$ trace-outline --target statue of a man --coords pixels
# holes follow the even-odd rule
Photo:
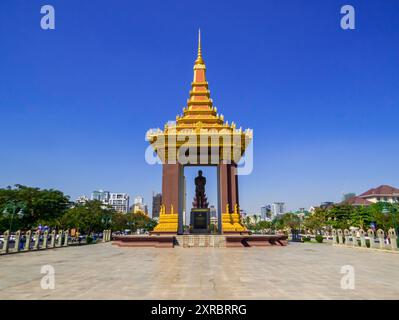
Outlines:
[[[200,208],[202,208],[204,204],[205,192],[206,179],[203,175],[202,177],[202,170],[200,170],[198,171],[198,175],[195,179],[195,183],[196,189],[195,188],[196,197],[199,209]]]

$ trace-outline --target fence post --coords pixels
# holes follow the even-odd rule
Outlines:
[[[2,251],[3,251],[3,253],[7,254],[9,250],[9,245],[10,231],[8,230],[6,231],[5,231],[3,235],[4,239]]]
[[[335,229],[332,230],[333,242],[332,241],[333,245],[336,245],[337,243],[337,230]]]
[[[58,232],[58,247],[61,247],[62,245],[62,238],[63,232],[64,231],[60,230]]]
[[[357,232],[356,230],[352,230],[351,232],[352,236],[352,243],[353,247],[357,247],[359,246],[357,240]]]
[[[35,233],[34,239],[34,243],[33,250],[38,250],[40,236],[40,232],[38,229]]]
[[[370,248],[375,248],[375,239],[374,241],[375,236],[374,231],[371,229],[370,228],[367,232],[370,240]]]
[[[365,237],[365,231],[362,229],[360,229],[359,232],[361,244],[361,247],[365,247],[367,248]]]
[[[51,233],[50,248],[54,248],[55,244],[56,231],[54,229]]]
[[[390,241],[391,247],[392,250],[396,250],[398,249],[397,244],[397,237],[395,229],[391,228],[390,228],[388,232]]]
[[[48,234],[48,230],[46,230],[43,234],[43,241],[41,249],[47,249]]]
[[[341,246],[343,243],[343,234],[342,229],[338,229],[337,231],[338,235],[338,241]]]
[[[377,235],[379,239],[380,250],[381,249],[385,249],[385,245],[384,232],[382,229],[378,229],[377,231]]]
[[[15,243],[14,252],[18,252],[20,251],[19,248],[21,235],[21,231],[19,229],[17,232],[16,230],[15,239]]]
[[[26,239],[24,251],[30,251],[31,234],[31,230],[29,230],[25,233],[25,237]]]
[[[348,246],[350,245],[350,233],[348,229],[344,229],[345,241],[345,245]]]
[[[67,229],[64,233],[65,238],[64,239],[64,245],[62,246],[68,246],[68,240],[69,232]]]

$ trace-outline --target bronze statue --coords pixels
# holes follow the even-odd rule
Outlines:
[[[193,205],[196,208],[207,208],[208,206],[207,198],[205,194],[205,191],[206,179],[202,174],[202,170],[198,170],[198,175],[195,179],[195,187],[196,185],[195,193],[195,197]]]

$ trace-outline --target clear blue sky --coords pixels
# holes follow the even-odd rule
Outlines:
[[[318,204],[322,201],[338,201],[344,192],[361,192],[381,184],[399,185],[399,124],[399,0],[327,1],[322,0],[196,1],[105,1],[51,0],[47,1],[3,0],[0,4],[0,186],[19,184],[64,190],[72,199],[100,188],[118,192],[127,192],[133,197],[141,193],[150,205],[152,190],[161,191],[161,168],[147,165],[144,159],[146,129],[162,126],[182,110],[188,97],[197,45],[197,31],[200,26],[203,37],[203,51],[212,98],[225,119],[254,130],[254,173],[240,178],[240,196],[242,207],[251,212],[259,212],[261,205],[275,201],[286,201],[288,210]],[[340,7],[348,2],[356,8],[356,30],[345,31],[340,28]],[[45,31],[40,28],[40,9],[43,4],[54,5],[56,13],[56,31]]]

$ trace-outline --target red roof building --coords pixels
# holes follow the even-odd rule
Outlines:
[[[399,202],[399,189],[388,185],[382,185],[378,187],[371,189],[361,194],[357,197],[370,202],[375,203],[382,201],[386,202],[395,203]]]

